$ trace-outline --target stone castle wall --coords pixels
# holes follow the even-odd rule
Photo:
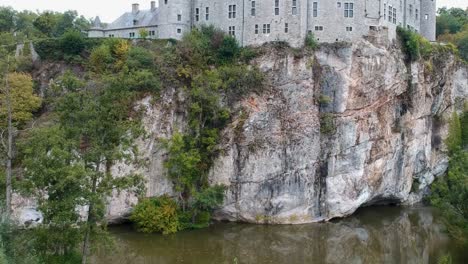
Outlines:
[[[193,27],[204,25],[213,25],[235,36],[242,45],[260,45],[267,42],[276,41],[286,41],[292,46],[297,47],[302,45],[308,32],[313,33],[319,42],[355,41],[376,31],[388,32],[389,39],[394,39],[396,35],[396,27],[401,26],[419,32],[431,41],[435,41],[435,26],[436,0],[348,0],[340,1],[318,0],[270,0],[266,1],[240,0],[221,1],[217,0],[159,0],[159,7],[155,14],[157,23],[150,29],[156,31],[156,35],[151,37],[166,39],[170,38],[179,39]],[[134,37],[138,37],[138,29],[127,28],[120,30],[93,30],[89,32],[89,37],[107,37],[111,36],[128,38],[132,31],[136,33]]]

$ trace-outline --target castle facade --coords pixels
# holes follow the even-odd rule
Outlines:
[[[212,25],[223,30],[237,39],[241,45],[260,45],[266,42],[277,41],[286,41],[292,46],[298,47],[303,45],[304,40],[309,32],[313,33],[319,42],[353,41],[378,32],[385,32],[391,40],[395,38],[397,25],[417,32],[431,41],[435,41],[436,35],[436,0],[159,0],[158,6],[153,0],[147,10],[141,10],[138,4],[132,4],[132,11],[124,14],[111,24],[104,27],[98,17],[87,36],[95,38],[115,37],[122,38],[139,38],[142,31],[146,32],[148,38],[161,39],[179,39],[192,28],[204,25]]]

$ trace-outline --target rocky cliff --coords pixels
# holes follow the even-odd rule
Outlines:
[[[223,133],[222,153],[215,162],[210,174],[210,183],[227,185],[225,204],[216,214],[216,219],[262,223],[305,223],[327,220],[352,214],[359,207],[377,204],[412,204],[420,201],[433,179],[446,173],[448,162],[443,141],[447,133],[446,120],[468,95],[468,69],[449,54],[441,53],[430,60],[406,63],[401,50],[393,43],[372,43],[362,39],[359,43],[323,45],[313,54],[299,54],[294,50],[269,47],[254,63],[267,75],[268,87],[260,94],[253,94],[246,98],[236,107],[237,115]],[[165,153],[157,139],[169,137],[175,130],[184,128],[183,96],[174,89],[168,89],[156,105],[149,97],[140,102],[146,109],[144,120],[147,136],[139,140],[140,150],[147,163],[144,169],[122,164],[114,167],[116,174],[135,169],[139,170],[147,177],[148,197],[171,192],[171,184],[165,175],[163,164]],[[130,194],[122,194],[110,200],[109,213],[111,219],[119,219],[128,212],[137,199]]]
[[[447,172],[448,160],[443,142],[447,134],[447,121],[452,111],[462,107],[462,101],[468,97],[468,69],[448,53],[440,52],[430,60],[407,63],[399,47],[394,43],[381,43],[363,40],[353,44],[339,43],[321,46],[315,53],[308,54],[297,50],[270,46],[262,48],[263,54],[252,62],[266,74],[268,86],[260,93],[252,94],[236,105],[234,110],[236,114],[227,128],[223,131],[222,152],[216,160],[210,174],[210,183],[227,185],[225,204],[215,215],[217,219],[258,223],[296,224],[323,221],[352,214],[360,207],[378,204],[412,204],[420,201],[435,178]],[[158,101],[148,96],[138,103],[145,110],[143,122],[147,134],[137,141],[143,165],[117,164],[113,169],[114,175],[123,175],[128,172],[140,172],[147,179],[147,197],[172,193],[172,185],[165,172],[163,164],[166,153],[159,140],[170,137],[176,130],[184,130],[186,118],[183,90],[174,87],[165,90]],[[111,221],[124,219],[138,200],[132,193],[116,193],[109,201],[108,214]]]

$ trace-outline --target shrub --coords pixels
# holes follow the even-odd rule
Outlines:
[[[177,203],[171,198],[167,196],[163,196],[156,198],[151,198],[143,199],[134,209],[130,218],[136,225],[139,231],[147,233],[151,233],[158,232],[164,234],[169,234],[177,232],[180,228],[178,210]]]
[[[309,49],[314,50],[318,47],[318,44],[313,33],[312,34],[311,32],[307,34],[305,41],[305,47]]]
[[[161,86],[158,78],[156,78],[154,74],[148,70],[139,70],[137,71],[132,71],[125,77],[124,78],[125,83],[129,88],[129,89],[134,91],[149,92],[159,92]]]
[[[144,29],[140,29],[139,32],[139,38],[146,39],[149,35],[149,34],[148,30],[143,28]]]
[[[59,41],[60,45],[60,47],[63,53],[69,55],[79,55],[85,48],[85,39],[82,34],[78,31],[74,30],[70,30],[63,34]]]
[[[332,100],[329,96],[322,94],[320,94],[318,100],[319,104],[323,106],[330,104],[332,101]]]
[[[321,116],[320,125],[320,130],[322,134],[328,135],[332,134],[336,131],[336,127],[334,122],[334,118],[332,114],[328,113],[326,113]]]
[[[154,57],[152,53],[148,50],[144,48],[138,47],[134,47],[130,49],[128,56],[127,62],[127,66],[131,69],[151,69],[154,65]]]
[[[222,43],[218,50],[218,59],[220,63],[224,63],[232,61],[240,52],[240,47],[238,42],[234,37],[230,36],[224,36]]]
[[[428,40],[424,38],[420,35],[410,30],[405,29],[401,27],[397,27],[397,34],[402,44],[402,47],[408,61],[412,62],[418,60],[421,56],[426,59],[431,55],[432,51],[432,44]]]
[[[35,45],[36,52],[37,52],[41,59],[48,60],[60,60],[63,58],[63,54],[61,51],[59,43],[55,40],[49,39],[45,39],[47,40],[42,40],[37,42]]]
[[[109,66],[114,60],[112,56],[111,51],[108,45],[103,44],[92,51],[89,60],[89,64],[92,70],[96,72],[97,73],[101,73],[105,71],[109,68]]]
[[[226,187],[221,185],[215,185],[215,186],[207,188],[198,193],[194,196],[194,207],[200,210],[209,212],[210,211],[217,209],[220,205],[222,205],[224,198],[224,192],[226,189]]]

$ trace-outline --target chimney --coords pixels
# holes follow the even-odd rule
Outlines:
[[[154,11],[156,8],[156,1],[151,1],[151,11]]]
[[[132,12],[133,14],[137,14],[139,11],[139,4],[137,3],[133,4],[132,5]]]

